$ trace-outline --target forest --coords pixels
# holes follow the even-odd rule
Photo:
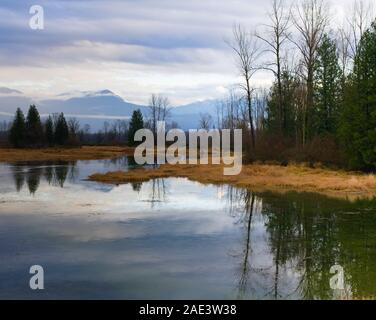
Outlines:
[[[249,153],[248,160],[276,160],[282,162],[295,161],[320,162],[337,166],[368,171],[376,169],[376,22],[372,4],[364,1],[355,1],[350,12],[347,12],[344,26],[332,25],[333,18],[328,2],[321,0],[309,0],[297,1],[290,7],[285,6],[282,0],[273,0],[269,15],[269,21],[255,30],[248,30],[241,25],[235,25],[233,29],[233,39],[228,42],[235,55],[241,81],[218,109],[218,126],[231,128],[242,127],[248,132],[245,150]],[[258,88],[253,79],[259,70],[266,70],[272,73],[275,79],[271,88]]]

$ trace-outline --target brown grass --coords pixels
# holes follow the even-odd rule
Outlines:
[[[173,165],[165,164],[156,169],[149,169],[143,168],[127,171],[129,172],[109,172],[105,174],[95,174],[89,177],[90,180],[113,184],[119,184],[131,182],[141,182],[156,178],[179,177],[183,177],[206,184],[222,184],[226,183],[241,187],[251,188],[256,191],[274,191],[278,192],[295,191],[315,192],[341,198],[355,199],[360,198],[368,198],[376,196],[376,176],[372,174],[367,175],[358,173],[318,168],[311,168],[301,165],[293,165],[285,166],[260,164],[244,165],[241,173],[236,176],[227,176],[223,175],[223,165]]]
[[[36,161],[59,160],[89,160],[118,157],[122,155],[133,154],[134,149],[129,147],[107,146],[82,146],[84,147],[70,148],[53,148],[31,149],[0,148],[0,161],[4,162],[27,161]]]

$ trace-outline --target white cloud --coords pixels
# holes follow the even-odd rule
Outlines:
[[[176,1],[172,0],[78,1],[52,1],[40,0],[40,4],[45,8],[45,31],[33,31],[28,28],[28,9],[31,1],[2,1],[0,8],[0,26],[3,31],[0,34],[0,85],[17,89],[33,96],[45,96],[57,94],[65,91],[110,89],[132,102],[145,103],[152,92],[168,93],[175,104],[186,103],[200,99],[220,97],[223,93],[222,89],[237,81],[237,74],[232,53],[226,45],[223,39],[230,37],[232,25],[237,21],[250,28],[266,22],[266,12],[269,6],[269,1],[259,0],[206,0]],[[343,17],[344,7],[348,7],[351,0],[331,0],[337,21]],[[272,76],[264,72],[257,75],[254,82],[260,86],[271,83]]]

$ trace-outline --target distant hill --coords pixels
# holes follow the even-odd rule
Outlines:
[[[73,97],[66,99],[40,100],[39,107],[42,113],[51,113],[59,111],[59,110],[71,115],[81,115],[104,116],[116,116],[127,117],[131,116],[133,111],[139,108],[144,112],[146,112],[146,107],[130,103],[125,101],[119,96],[108,90],[102,90],[102,91],[86,93],[87,94],[77,97]]]
[[[33,103],[32,99],[28,97],[23,95],[23,93],[17,90],[12,89],[4,87],[0,87],[0,115],[4,115],[8,114],[13,116],[17,108],[20,107],[26,110],[31,103]]]
[[[172,117],[171,118],[179,124],[181,128],[185,129],[196,128],[199,126],[200,116],[202,114],[206,114],[206,113],[211,115],[214,122],[217,117],[217,106],[219,102],[218,100],[206,100],[197,102],[173,108],[171,112]]]
[[[52,113],[63,112],[68,117],[75,117],[80,121],[82,125],[89,124],[94,131],[102,128],[104,121],[110,122],[119,119],[129,119],[135,109],[140,109],[146,119],[149,114],[149,110],[147,106],[134,104],[126,101],[108,89],[98,91],[70,92],[61,94],[52,99],[38,101],[26,96],[19,91],[8,88],[0,87],[0,120],[9,120],[13,117],[15,110],[19,107],[25,112],[27,112],[29,105],[33,103],[37,105],[42,117]],[[186,129],[194,128],[198,127],[200,117],[200,113],[208,113],[215,117],[217,100],[206,100],[182,106],[175,107],[171,109],[171,116],[168,120],[177,122],[181,128]]]

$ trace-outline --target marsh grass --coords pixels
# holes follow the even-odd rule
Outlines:
[[[157,178],[180,177],[206,184],[228,184],[260,191],[271,191],[282,192],[291,191],[314,192],[325,194],[334,197],[353,199],[364,198],[372,198],[376,196],[376,176],[373,174],[366,174],[321,168],[311,168],[307,166],[294,164],[285,166],[270,164],[254,164],[244,165],[241,174],[234,176],[227,176],[223,175],[223,165],[174,165],[166,164],[154,169],[146,168],[139,168],[125,172],[121,171],[102,174],[94,174],[89,177],[90,180],[100,182],[114,184],[119,184],[131,182],[144,182]]]
[[[0,161],[4,162],[27,161],[37,161],[60,160],[91,160],[118,157],[124,155],[133,155],[134,149],[129,147],[109,146],[82,146],[84,147],[66,148],[52,148],[30,149],[0,148]]]

